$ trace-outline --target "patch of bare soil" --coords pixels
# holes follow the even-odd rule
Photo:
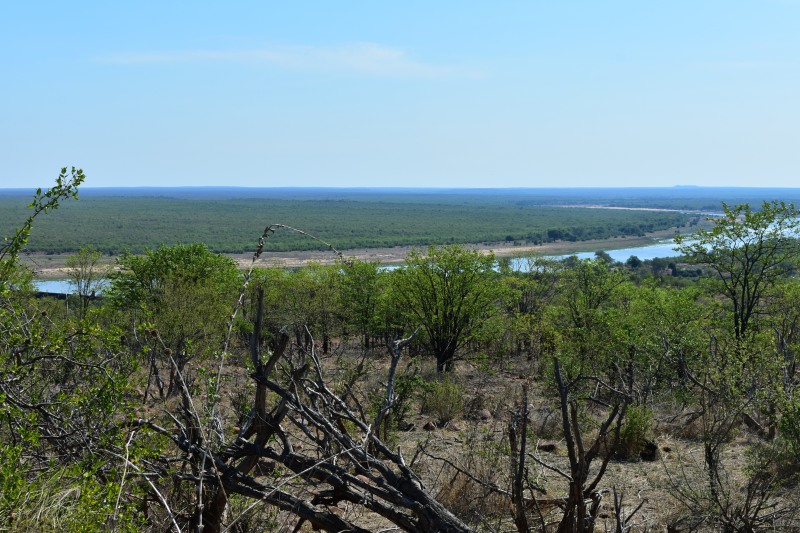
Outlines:
[[[675,235],[675,229],[650,233],[643,237],[620,237],[608,239],[573,242],[561,241],[536,245],[516,245],[505,242],[472,244],[463,245],[468,248],[478,250],[484,253],[493,253],[499,257],[514,257],[530,255],[561,255],[573,253],[650,245]],[[257,266],[292,268],[304,267],[311,262],[323,264],[333,264],[338,257],[331,251],[309,251],[275,252],[265,251],[256,262]],[[360,248],[341,251],[344,258],[354,258],[364,261],[378,262],[385,265],[401,264],[414,247],[406,246],[386,248]],[[252,254],[231,255],[242,268],[247,268],[252,262]]]

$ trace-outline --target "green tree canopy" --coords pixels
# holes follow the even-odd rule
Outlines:
[[[412,326],[420,325],[424,332],[422,341],[430,352],[436,357],[437,368],[440,372],[452,370],[454,361],[460,350],[471,340],[475,338],[488,321],[497,311],[497,300],[503,295],[504,285],[496,282],[495,259],[493,254],[484,255],[478,251],[465,249],[459,246],[432,247],[425,253],[415,249],[407,256],[405,268],[395,270],[393,287],[399,308]]]
[[[363,347],[368,350],[370,337],[378,332],[380,328],[380,318],[378,312],[379,303],[383,288],[380,266],[378,262],[370,262],[353,259],[341,263],[343,273],[341,289],[342,301],[348,324],[362,337]]]
[[[146,305],[157,305],[162,301],[166,291],[173,287],[183,284],[193,286],[212,284],[218,286],[220,291],[227,291],[234,287],[238,279],[238,274],[235,262],[230,258],[211,252],[205,244],[196,243],[187,245],[162,246],[155,250],[147,250],[143,256],[137,256],[127,253],[122,255],[118,260],[119,271],[112,273],[110,295],[116,304],[125,306]]]
[[[163,246],[156,250],[148,250],[144,256],[123,255],[118,261],[121,270],[112,274],[109,295],[113,304],[119,309],[131,313],[134,325],[151,327],[166,348],[164,365],[170,373],[168,395],[175,392],[177,372],[182,372],[187,362],[197,356],[203,357],[221,348],[226,321],[235,302],[240,275],[232,259],[213,253],[203,244]],[[151,354],[152,375],[157,375],[155,356]]]
[[[763,203],[760,210],[752,210],[747,203],[730,207],[723,202],[724,216],[712,219],[713,227],[708,230],[701,230],[689,236],[677,236],[675,240],[679,250],[690,257],[695,262],[705,264],[715,273],[718,289],[732,304],[733,327],[735,338],[740,339],[747,333],[765,292],[781,278],[793,270],[800,251],[798,246],[797,231],[800,224],[799,213],[792,204],[774,201]]]
[[[65,262],[68,277],[81,301],[80,312],[81,316],[85,315],[90,299],[94,297],[95,293],[101,289],[109,272],[109,266],[101,263],[102,253],[89,244],[83,247],[75,254],[69,257]]]

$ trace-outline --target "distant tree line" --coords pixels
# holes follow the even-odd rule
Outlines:
[[[684,226],[690,221],[690,215],[679,213],[572,208],[492,202],[464,204],[452,203],[432,203],[425,198],[404,202],[357,200],[338,201],[308,200],[179,199],[160,197],[105,197],[91,195],[74,204],[67,204],[39,223],[39,231],[25,244],[28,251],[52,253],[75,252],[89,241],[102,253],[118,255],[128,251],[137,255],[163,244],[203,242],[213,251],[221,253],[244,253],[254,245],[248,236],[258,234],[260,222],[265,216],[328,238],[343,248],[413,246],[505,242],[532,245],[562,240],[570,242],[626,236],[640,236],[652,231]],[[13,197],[0,196],[0,233],[9,233],[26,219],[24,203]],[[314,242],[292,233],[275,236],[271,251],[315,249]]]

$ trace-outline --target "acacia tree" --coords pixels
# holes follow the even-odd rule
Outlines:
[[[293,271],[286,276],[284,290],[280,296],[283,300],[284,318],[294,331],[298,345],[310,342],[310,335],[313,334],[322,340],[323,354],[330,352],[331,339],[339,329],[340,305],[338,294],[341,274],[337,266],[329,266],[311,262],[307,267]]]
[[[169,373],[168,397],[177,391],[177,373],[182,372],[187,362],[196,356],[202,356],[219,349],[219,338],[224,328],[224,322],[235,299],[240,276],[232,259],[213,253],[202,243],[187,245],[162,246],[156,250],[149,250],[142,256],[124,255],[117,260],[121,270],[112,273],[109,294],[113,306],[131,313],[137,328],[146,324],[151,336],[156,335],[163,346],[163,362]],[[157,355],[154,347],[149,347],[148,357],[152,375],[161,390]],[[139,339],[144,337],[133,335]]]
[[[726,325],[724,334],[711,336],[705,350],[699,350],[695,361],[681,361],[681,371],[688,379],[698,403],[702,433],[704,468],[708,483],[700,489],[685,481],[675,486],[677,496],[693,516],[712,522],[727,531],[754,531],[774,521],[786,511],[775,499],[777,487],[775,472],[782,469],[776,465],[783,452],[777,452],[782,443],[775,443],[772,448],[762,444],[751,445],[749,453],[753,465],[744,485],[736,487],[736,480],[726,475],[723,452],[732,434],[743,423],[763,436],[774,437],[776,420],[793,420],[791,405],[784,400],[793,397],[792,308],[782,308],[783,321],[768,317],[770,297],[787,289],[777,290],[794,269],[800,250],[797,239],[798,213],[793,205],[774,201],[763,203],[760,210],[754,211],[746,204],[729,207],[723,203],[724,215],[713,220],[713,228],[675,239],[679,250],[696,262],[704,264],[714,273],[711,287],[728,301],[732,328]],[[766,414],[769,427],[765,430],[759,420]],[[774,328],[775,338],[771,338],[767,324]],[[781,403],[784,410],[781,416],[777,409]],[[702,518],[701,510],[709,515]]]
[[[577,260],[574,265],[565,271],[561,294],[562,306],[553,310],[562,336],[561,355],[565,364],[576,364],[585,369],[591,368],[593,373],[604,374],[608,371],[617,348],[615,344],[617,335],[614,326],[619,311],[617,299],[620,287],[625,281],[626,275],[619,270],[609,269],[607,264],[598,259]]]
[[[553,327],[545,320],[546,310],[558,295],[559,283],[564,273],[561,263],[556,260],[538,257],[520,261],[520,267],[515,270],[509,268],[504,272],[503,281],[508,287],[507,312],[510,318],[510,324],[508,328],[516,354],[520,355],[524,349],[529,360],[542,355],[543,352],[553,349]]]
[[[491,317],[497,313],[497,302],[503,294],[503,285],[496,282],[495,259],[493,254],[484,255],[478,251],[455,246],[431,247],[424,253],[414,249],[406,259],[406,266],[394,272],[393,286],[398,305],[410,323],[421,326],[425,334],[420,341],[435,356],[439,372],[451,371],[457,355],[467,343],[476,338]]]
[[[380,323],[378,311],[379,301],[383,290],[380,266],[379,262],[370,262],[352,259],[341,263],[343,274],[341,288],[342,303],[345,310],[349,324],[362,337],[362,346],[367,351],[370,347],[370,339],[380,330]]]
[[[74,285],[81,302],[80,311],[80,317],[84,316],[88,308],[89,302],[98,290],[102,288],[104,281],[110,270],[108,266],[101,263],[102,253],[90,245],[82,247],[77,253],[69,257],[65,263],[67,270],[67,274],[72,285]]]
[[[792,270],[800,252],[796,233],[800,223],[799,214],[793,204],[774,201],[763,203],[760,210],[753,211],[747,203],[730,207],[723,202],[724,216],[712,219],[713,227],[708,230],[701,230],[689,236],[677,236],[675,240],[678,250],[687,255],[695,262],[707,265],[714,272],[719,291],[732,303],[733,332],[736,339],[741,339],[747,334],[758,311],[759,305],[770,287]]]

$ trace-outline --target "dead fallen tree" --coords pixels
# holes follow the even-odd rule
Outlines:
[[[211,430],[219,421],[202,425],[187,388],[182,386],[183,406],[180,416],[172,416],[174,431],[142,419],[135,424],[169,438],[185,457],[184,469],[172,475],[179,483],[191,483],[195,509],[182,518],[185,525],[195,531],[219,533],[236,517],[228,516],[230,496],[235,494],[264,502],[296,517],[295,531],[306,521],[315,529],[330,531],[369,531],[343,510],[356,508],[372,514],[372,520],[382,520],[405,531],[428,532],[466,532],[471,530],[443,506],[426,489],[421,480],[407,464],[399,450],[389,449],[377,435],[377,428],[394,406],[394,372],[403,348],[412,338],[397,340],[391,344],[392,365],[389,372],[386,397],[374,421],[368,422],[328,386],[312,341],[307,351],[291,344],[285,331],[280,334],[271,354],[262,359],[260,344],[263,295],[259,303],[251,345],[252,378],[255,383],[252,411],[233,442],[225,444],[220,433]]]

